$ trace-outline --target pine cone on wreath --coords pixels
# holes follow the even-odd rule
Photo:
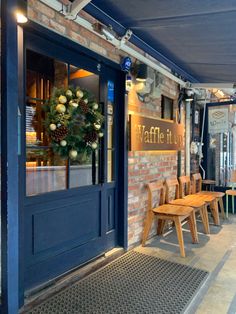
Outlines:
[[[87,133],[84,138],[85,142],[95,142],[97,139],[97,133],[94,131],[90,131],[92,132]]]
[[[87,103],[83,101],[85,100],[81,99],[79,103],[79,107],[80,105],[81,110],[84,114],[88,113],[89,109],[89,107]]]
[[[51,137],[54,141],[59,142],[65,138],[67,136],[68,132],[68,128],[65,126],[60,126],[60,127],[56,129],[56,130],[51,133]]]

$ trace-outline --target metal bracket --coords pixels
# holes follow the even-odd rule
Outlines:
[[[75,20],[78,14],[91,0],[75,0],[74,2],[66,6],[66,11],[65,18],[69,20]]]
[[[125,35],[120,38],[120,41],[119,48],[122,48],[123,45],[126,44],[127,41],[129,41],[133,33],[132,30],[128,29],[125,34]]]

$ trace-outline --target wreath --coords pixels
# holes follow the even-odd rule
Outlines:
[[[75,159],[81,154],[85,154],[89,155],[98,148],[99,138],[103,137],[102,126],[104,119],[98,104],[88,91],[83,89],[71,87],[67,89],[54,89],[51,97],[46,104],[44,108],[45,110],[45,119],[44,123],[47,135],[48,135],[50,145],[55,153],[59,154],[61,157]]]

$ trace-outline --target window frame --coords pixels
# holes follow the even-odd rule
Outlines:
[[[174,120],[174,99],[171,98],[165,95],[161,95],[161,118],[163,119]],[[167,110],[167,102],[169,102],[169,104],[170,108],[168,108],[168,112],[165,110]],[[169,117],[166,117],[167,113],[169,113],[170,111],[170,115],[167,116]]]

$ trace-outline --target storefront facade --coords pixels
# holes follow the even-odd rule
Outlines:
[[[184,149],[180,154],[176,151],[129,151],[129,139],[128,128],[129,114],[168,120],[174,123],[179,119],[178,113],[182,112],[182,122],[184,122],[184,108],[179,106],[178,102],[180,87],[178,83],[149,67],[148,74],[151,84],[136,82],[134,73],[129,91],[125,93],[125,74],[120,67],[121,60],[126,54],[101,37],[87,30],[73,21],[66,20],[63,15],[37,0],[28,0],[29,23],[19,27],[10,13],[18,1],[12,1],[3,5],[2,12],[8,13],[3,21],[3,41],[10,43],[2,48],[2,79],[7,78],[1,85],[5,92],[2,96],[2,259],[2,297],[4,310],[15,314],[18,304],[23,305],[25,292],[71,270],[116,247],[128,249],[140,244],[147,207],[147,197],[146,184],[151,181],[175,177],[185,171]],[[103,128],[104,135],[99,148],[88,160],[66,161],[57,156],[51,154],[45,134],[42,106],[54,87],[61,88],[78,85],[93,92],[105,118]],[[89,15],[81,13],[87,20],[95,22]],[[19,75],[8,76],[13,71]],[[137,47],[131,47],[143,54]],[[157,226],[153,226],[153,236]]]

